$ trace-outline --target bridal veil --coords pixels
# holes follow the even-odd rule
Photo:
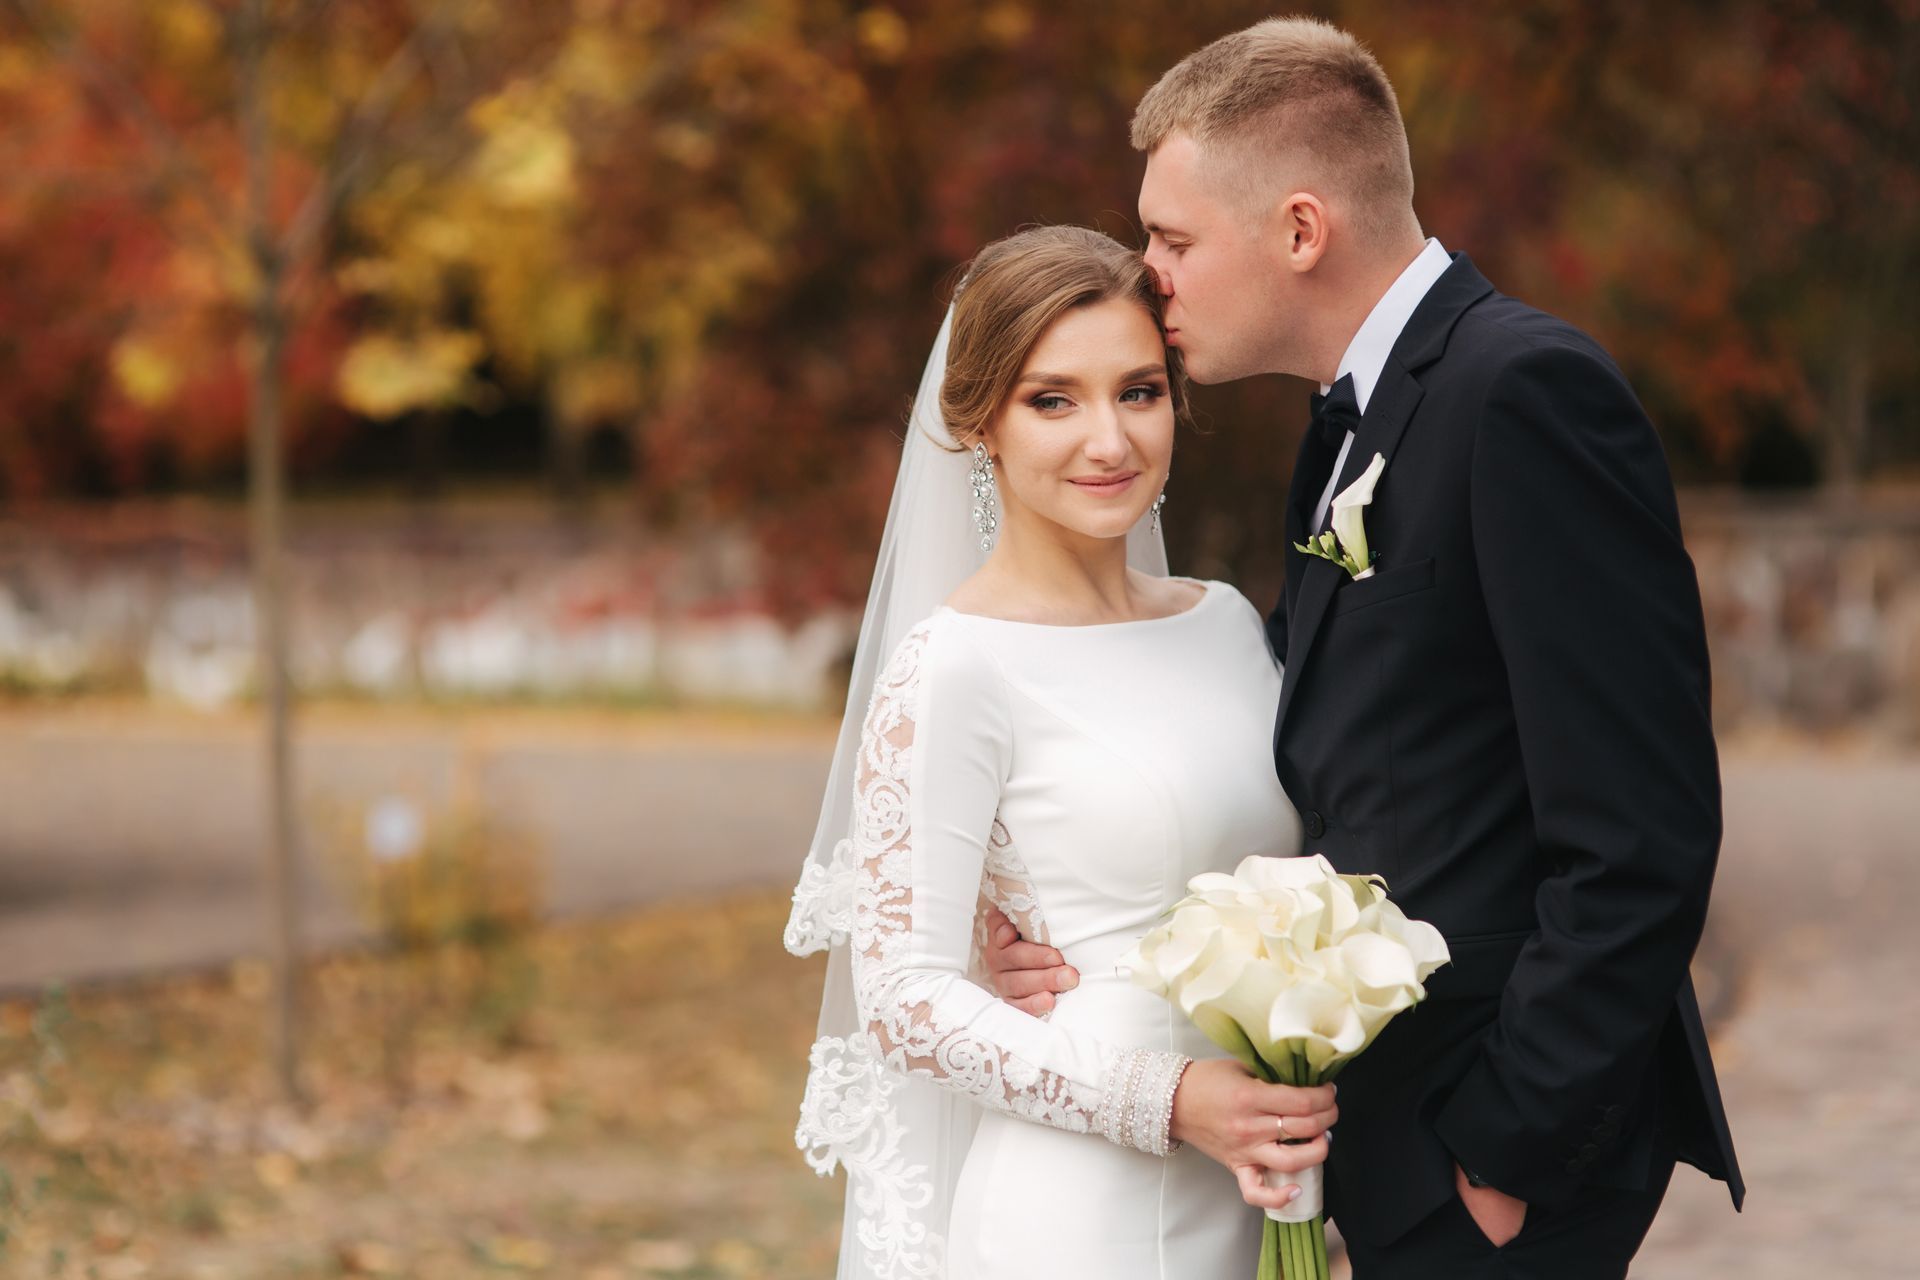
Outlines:
[[[795,1138],[810,1165],[823,1176],[844,1167],[848,1182],[838,1280],[898,1280],[943,1277],[947,1223],[955,1185],[976,1123],[975,1105],[928,1081],[885,1068],[876,1037],[862,1024],[856,1004],[848,944],[856,880],[852,836],[856,768],[862,726],[875,682],[899,642],[987,560],[974,527],[969,453],[954,450],[938,407],[954,313],[950,305],[924,369],[911,409],[903,451],[855,653],[843,717],[816,829],[794,895],[784,945],[798,957],[826,950],[828,963],[818,1026]],[[1168,572],[1162,536],[1142,519],[1128,535],[1129,566],[1160,577]]]

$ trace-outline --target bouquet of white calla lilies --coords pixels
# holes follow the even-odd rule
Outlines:
[[[1386,897],[1386,884],[1379,876],[1340,875],[1321,855],[1296,858],[1248,857],[1231,874],[1207,873],[1189,880],[1189,895],[1119,960],[1119,969],[1133,981],[1176,1005],[1206,1035],[1267,1081],[1302,1086],[1325,1084],[1375,1039],[1391,1018],[1425,998],[1424,981],[1450,958],[1443,936],[1426,922],[1410,920]],[[1270,1210],[1257,1279],[1324,1280],[1327,1275],[1320,1168],[1289,1176],[1303,1192],[1283,1210]]]

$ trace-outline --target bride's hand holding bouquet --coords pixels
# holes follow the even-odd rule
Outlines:
[[[1443,937],[1432,925],[1408,919],[1388,898],[1380,877],[1339,875],[1322,855],[1298,858],[1248,857],[1231,874],[1211,873],[1193,877],[1186,897],[1119,962],[1134,981],[1177,1005],[1210,1039],[1234,1055],[1260,1081],[1303,1088],[1328,1085],[1346,1063],[1370,1045],[1391,1018],[1425,998],[1425,980],[1450,957]],[[1287,1139],[1311,1138],[1300,1147],[1318,1150],[1321,1156],[1291,1173],[1301,1192],[1281,1205],[1270,1205],[1257,1279],[1322,1280],[1327,1276],[1321,1166],[1325,1152],[1324,1129],[1286,1122]],[[1245,1191],[1249,1173],[1236,1168]]]
[[[1332,1084],[1300,1087],[1259,1076],[1234,1059],[1201,1059],[1187,1066],[1174,1097],[1170,1137],[1192,1146],[1234,1172],[1247,1203],[1263,1209],[1282,1209],[1302,1194],[1298,1176],[1326,1161],[1327,1133],[1338,1117]],[[1270,1183],[1262,1174],[1269,1169],[1277,1176]]]

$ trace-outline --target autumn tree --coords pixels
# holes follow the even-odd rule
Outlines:
[[[11,87],[63,111],[73,141],[94,146],[80,161],[44,157],[140,229],[102,239],[126,250],[127,280],[156,287],[108,295],[109,315],[77,298],[75,310],[112,326],[106,362],[118,396],[97,406],[133,433],[179,417],[189,438],[203,432],[202,414],[221,405],[188,398],[200,378],[226,378],[228,404],[245,418],[258,679],[264,700],[274,975],[273,1059],[284,1093],[301,1097],[297,1058],[299,921],[284,574],[281,555],[290,360],[312,311],[333,312],[327,248],[340,211],[367,178],[427,153],[424,139],[448,137],[475,94],[490,88],[502,54],[519,57],[538,37],[487,6],[428,0],[348,7],[312,0],[109,2],[69,10],[34,0],[7,0],[17,24],[5,49]],[[15,185],[8,196],[31,215],[42,190]],[[311,331],[323,337],[339,332],[323,318]]]

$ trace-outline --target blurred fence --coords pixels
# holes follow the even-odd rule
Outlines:
[[[858,621],[842,612],[824,613],[793,628],[774,620],[757,591],[756,553],[746,538],[717,533],[694,544],[667,545],[626,521],[561,520],[546,507],[510,505],[490,510],[313,511],[297,518],[288,545],[294,680],[307,693],[400,698],[578,698],[744,704],[801,709],[814,707]],[[21,692],[132,692],[209,708],[249,696],[255,666],[243,518],[238,511],[118,504],[98,514],[67,512],[26,523],[0,522],[0,680]]]
[[[836,609],[787,626],[765,604],[769,566],[745,532],[667,542],[620,515],[563,519],[536,502],[489,507],[314,509],[297,518],[290,542],[296,682],[309,693],[399,698],[584,698],[615,701],[725,702],[806,710],[834,706],[858,610]],[[1714,654],[1716,711],[1722,730],[1863,730],[1899,741],[1920,738],[1920,493],[1888,489],[1850,500],[1683,493],[1684,522],[1700,578]],[[0,522],[0,680],[19,693],[121,692],[212,706],[248,696],[254,663],[242,516],[226,508],[125,504]]]

